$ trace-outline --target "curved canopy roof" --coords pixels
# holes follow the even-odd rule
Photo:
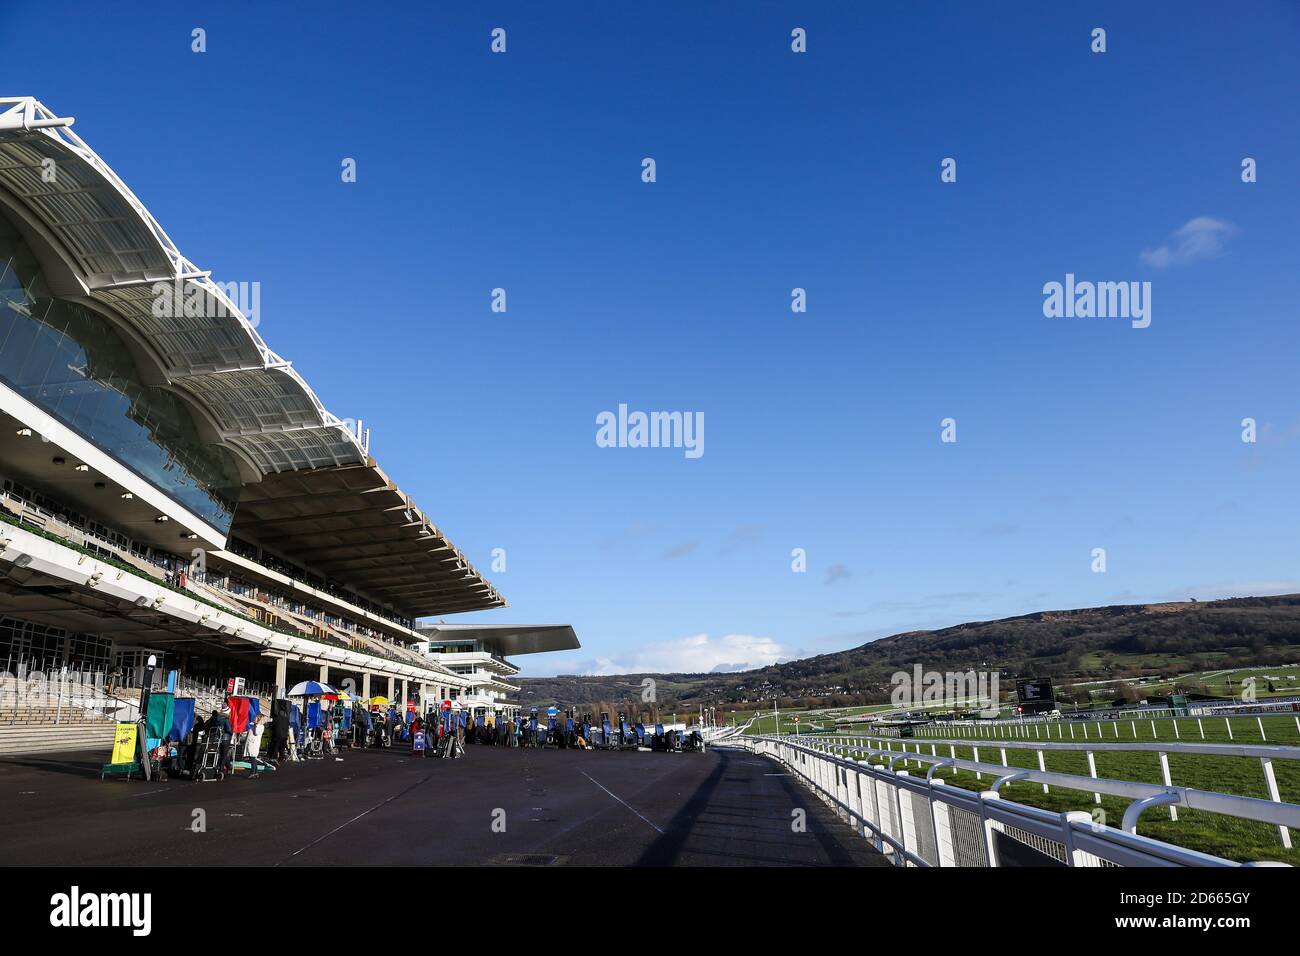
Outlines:
[[[69,129],[72,118],[59,118],[32,97],[0,98],[0,186],[43,228],[82,282],[85,297],[99,304],[151,356],[170,385],[185,392],[205,411],[222,442],[241,454],[263,474],[331,465],[364,463],[365,443],[325,407],[289,363],[270,350],[243,312],[217,283],[182,255],[160,225],[108,165]],[[185,304],[159,318],[157,284],[166,283],[172,301]]]
[[[74,119],[58,117],[32,97],[0,98],[0,206],[16,208],[76,279],[75,296],[95,305],[154,363],[164,383],[188,396],[224,446],[234,450],[261,479],[243,485],[231,531],[409,617],[504,606],[506,602],[461,553],[378,468],[368,454],[368,439],[328,411],[290,364],[270,349],[240,308],[211,276],[184,257],[157,221],[107,164],[69,129]],[[164,288],[183,308],[157,309]]]

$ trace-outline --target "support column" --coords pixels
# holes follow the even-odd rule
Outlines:
[[[320,683],[328,683],[329,679],[329,666],[325,664],[320,665],[319,678],[318,677]]]
[[[287,656],[281,656],[276,659],[275,670],[275,684],[279,687],[281,691],[287,691]]]
[[[409,700],[408,693],[408,682],[406,679],[402,679],[401,684],[401,703],[403,712],[405,712],[406,705]]]
[[[391,703],[395,695],[395,677],[389,676],[387,680],[388,683],[387,696]]]
[[[371,697],[370,689],[370,680],[371,676],[369,672],[363,672],[362,677],[362,688],[361,697],[367,700]]]

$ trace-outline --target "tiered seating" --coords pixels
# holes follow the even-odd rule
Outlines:
[[[106,760],[112,749],[116,725],[111,722],[75,724],[7,724],[0,721],[0,755],[8,755],[78,750],[92,750],[101,752]]]

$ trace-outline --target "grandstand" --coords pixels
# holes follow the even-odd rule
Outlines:
[[[229,290],[184,256],[127,185],[71,129],[73,118],[58,116],[30,97],[0,98],[0,595],[0,661],[16,694],[36,674],[90,675],[128,697],[138,688],[148,656],[216,693],[234,675],[266,694],[307,677],[351,685],[363,697],[378,693],[400,702],[470,697],[480,711],[505,710],[504,694],[486,693],[484,669],[440,660],[418,618],[505,607],[507,601],[369,454],[369,431],[331,414],[289,362],[270,349]],[[579,646],[571,628],[549,629],[553,641],[514,642],[514,653]],[[493,655],[482,629],[469,649]],[[518,671],[502,658],[496,677]]]

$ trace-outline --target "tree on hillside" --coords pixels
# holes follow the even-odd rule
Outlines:
[[[1142,698],[1140,691],[1127,681],[1124,681],[1115,686],[1115,696],[1117,701],[1128,703],[1135,703]]]

